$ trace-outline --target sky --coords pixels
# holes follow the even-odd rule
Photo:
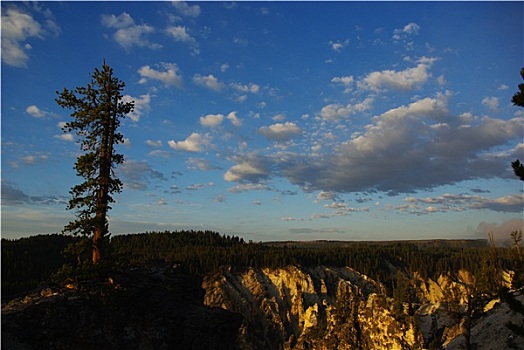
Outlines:
[[[126,141],[116,147],[126,160],[115,172],[125,185],[109,213],[111,234],[187,229],[212,230],[254,241],[311,240],[386,240],[456,238],[485,238],[488,231],[507,238],[513,229],[523,229],[524,183],[514,176],[510,163],[516,159],[524,160],[524,108],[511,105],[511,98],[522,82],[524,3],[520,2],[14,2],[2,1],[1,100],[1,150],[2,238],[15,238],[43,233],[58,233],[76,214],[66,209],[71,187],[82,182],[72,166],[81,153],[78,136],[61,130],[72,112],[56,104],[57,91],[88,85],[94,69],[106,62],[113,68],[115,76],[126,83],[123,99],[135,102],[135,110],[124,118],[119,129]]]

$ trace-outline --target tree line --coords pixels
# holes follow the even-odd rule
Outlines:
[[[469,270],[473,275],[484,273],[491,254],[489,247],[437,246],[427,246],[406,242],[389,242],[381,244],[358,242],[348,244],[305,247],[281,246],[250,242],[245,242],[243,238],[211,231],[169,231],[119,235],[112,237],[107,244],[107,261],[114,267],[142,266],[149,264],[182,264],[190,273],[202,276],[219,271],[222,267],[227,266],[239,272],[250,268],[278,268],[292,265],[304,267],[329,266],[334,267],[350,267],[384,284],[392,294],[398,271],[407,276],[417,273],[425,278],[436,278],[443,273],[452,273],[462,269]],[[77,269],[90,265],[90,240],[85,237],[75,237],[56,234],[35,236],[16,240],[2,239],[2,292],[4,296],[23,291],[34,287],[64,265]],[[511,248],[497,248],[497,265],[503,268],[512,269],[514,261]]]

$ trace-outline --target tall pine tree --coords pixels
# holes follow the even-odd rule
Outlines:
[[[111,194],[121,192],[122,182],[115,176],[114,167],[124,162],[124,156],[115,152],[114,146],[123,142],[123,137],[117,130],[120,124],[120,120],[134,110],[134,102],[124,102],[122,92],[126,84],[114,76],[112,68],[104,62],[101,69],[95,68],[91,81],[86,87],[77,87],[74,91],[64,88],[62,92],[57,91],[58,97],[56,101],[61,107],[73,110],[71,116],[73,120],[66,123],[63,128],[64,132],[75,132],[80,139],[81,149],[84,153],[78,157],[74,167],[78,176],[84,178],[84,182],[73,187],[70,191],[72,197],[69,201],[67,210],[76,209],[76,219],[65,226],[64,231],[92,237],[92,261],[95,265],[102,259],[104,241],[108,235],[108,226],[107,213],[111,208],[109,204],[115,201]]]

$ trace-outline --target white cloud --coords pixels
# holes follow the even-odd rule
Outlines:
[[[28,155],[20,158],[21,162],[22,161],[27,165],[34,165],[38,163],[39,162],[47,161],[48,157],[45,155]]]
[[[513,194],[496,198],[483,198],[474,203],[473,207],[477,209],[488,209],[493,211],[508,212],[522,213],[524,210],[524,194]]]
[[[122,102],[130,102],[134,101],[134,110],[127,115],[132,121],[137,122],[139,121],[143,114],[150,110],[150,106],[151,98],[149,94],[145,94],[138,97],[133,97],[129,95],[124,95],[122,98]]]
[[[58,135],[54,135],[54,137],[60,140],[64,141],[73,142],[74,140],[74,135],[69,133],[65,133],[65,134]]]
[[[360,88],[377,92],[386,89],[398,90],[403,91],[407,91],[419,88],[425,83],[426,83],[431,76],[429,69],[436,60],[435,58],[428,58],[424,57],[419,60],[417,67],[408,68],[402,71],[386,70],[373,72],[369,74],[363,79],[357,83]]]
[[[329,44],[332,50],[338,52],[339,52],[345,47],[349,44],[349,39],[347,39],[343,41],[330,41]]]
[[[46,116],[46,113],[39,108],[35,105],[31,105],[26,108],[26,113],[27,113],[34,117],[38,118],[42,118]]]
[[[187,2],[183,1],[173,1],[172,4],[178,11],[182,16],[197,18],[200,14],[200,9],[199,5],[189,5]]]
[[[200,124],[205,127],[209,127],[212,128],[221,125],[224,119],[224,115],[220,114],[208,114],[208,115],[201,117],[200,118]]]
[[[227,64],[222,64],[220,67],[221,72],[224,73],[230,68],[229,64],[225,63]]]
[[[267,176],[267,169],[259,168],[251,164],[247,163],[243,163],[232,166],[224,175],[224,180],[233,182],[245,179],[250,179],[251,181],[255,179],[264,178]]]
[[[486,97],[482,100],[482,104],[484,105],[492,111],[496,112],[497,110],[498,112],[499,103],[499,99],[496,97]]]
[[[237,117],[236,112],[233,111],[228,114],[227,119],[231,122],[233,126],[238,127],[242,126],[242,120],[241,120]]]
[[[169,146],[174,149],[183,151],[192,152],[201,152],[208,147],[211,143],[211,138],[207,133],[203,136],[198,133],[193,133],[183,141],[176,141],[172,140],[168,141]]]
[[[319,190],[323,191],[350,192],[380,191],[390,195],[416,191],[478,178],[507,177],[508,154],[491,153],[497,147],[520,140],[524,137],[523,116],[508,120],[471,116],[453,116],[447,108],[448,94],[439,94],[434,98],[425,98],[414,102],[406,106],[397,107],[371,119],[373,124],[367,125],[362,133],[355,133],[349,139],[320,154],[295,154],[285,157],[279,156],[270,157],[273,163],[271,168],[274,173],[287,177],[292,184],[298,185],[308,191]]]
[[[147,145],[151,147],[161,147],[162,145],[162,141],[160,140],[147,140],[145,141],[146,145]]]
[[[123,140],[122,144],[127,148],[133,147],[132,146],[132,142],[130,138],[123,138]]]
[[[183,88],[183,81],[182,77],[178,74],[179,68],[175,63],[162,63],[158,64],[163,68],[164,71],[156,70],[148,65],[141,67],[138,71],[141,77],[138,83],[145,83],[149,79],[153,80],[157,80],[163,83],[166,87],[170,86],[174,86],[179,88]]]
[[[260,86],[256,84],[252,83],[250,83],[246,85],[240,84],[242,83],[231,83],[229,86],[234,90],[238,92],[246,93],[249,92],[255,94],[259,92],[260,88]]]
[[[147,36],[155,32],[154,27],[146,24],[136,25],[134,20],[128,13],[124,12],[117,16],[113,15],[102,15],[101,18],[102,25],[108,28],[117,29],[113,35],[113,39],[120,45],[126,49],[130,49],[134,46],[151,48],[152,49],[157,49],[162,47],[162,45],[150,42]]]
[[[290,139],[299,135],[302,133],[301,129],[295,123],[289,122],[284,123],[278,123],[268,126],[261,127],[258,131],[259,134],[263,135],[266,139],[278,142],[284,142],[290,140]]]
[[[317,194],[316,202],[321,201],[332,201],[336,200],[338,196],[336,192],[332,191],[320,191],[318,195]]]
[[[409,23],[404,27],[402,31],[405,33],[410,34],[418,34],[419,30],[420,30],[420,26],[418,24],[414,23]]]
[[[406,25],[401,29],[395,29],[393,33],[393,39],[396,40],[400,40],[410,35],[417,35],[419,32],[421,28],[418,24],[412,22]]]
[[[2,7],[1,26],[1,59],[3,63],[15,67],[26,67],[29,60],[27,53],[32,47],[29,43],[24,43],[31,38],[44,39],[46,35],[50,34],[59,35],[60,29],[53,19],[49,10],[43,12],[47,19],[43,26],[29,14],[14,6],[10,7]]]
[[[202,86],[214,91],[220,91],[225,87],[224,83],[218,81],[218,79],[212,75],[211,74],[207,76],[202,76],[199,74],[195,74],[197,75],[194,75],[192,80],[195,85]]]
[[[187,31],[185,26],[169,26],[166,30],[169,35],[176,41],[181,42],[191,42],[195,39],[191,37]]]
[[[187,43],[190,47],[193,55],[196,55],[200,53],[199,46],[195,38],[192,37],[188,32],[187,28],[184,26],[170,26],[166,28],[167,34],[171,37],[177,42]]]
[[[351,89],[353,85],[354,81],[354,80],[353,76],[348,76],[344,77],[334,77],[330,82],[342,84],[345,88],[344,92],[347,93],[351,92]]]
[[[371,109],[374,99],[370,97],[368,97],[360,102],[353,104],[341,105],[343,104],[330,104],[325,106],[321,109],[320,114],[323,120],[334,122],[344,119],[350,116],[355,114],[364,112]]]

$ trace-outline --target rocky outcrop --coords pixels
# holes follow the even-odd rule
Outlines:
[[[395,314],[391,298],[386,297],[383,285],[349,268],[299,268],[291,266],[281,269],[249,269],[241,274],[227,271],[209,276],[204,280],[203,286],[206,291],[204,301],[206,305],[223,308],[240,314],[245,318],[241,328],[240,343],[244,349],[415,349],[422,348],[423,340],[415,325],[415,319],[409,316]]]
[[[414,286],[417,302],[411,305],[411,317],[408,311],[410,307],[404,303],[404,310],[391,298],[387,297],[383,285],[349,268],[301,268],[290,266],[286,268],[272,269],[268,268],[235,272],[227,269],[204,279],[203,287],[206,291],[204,301],[207,305],[221,308],[241,314],[244,320],[240,329],[239,342],[242,349],[418,349],[437,348],[451,350],[466,348],[466,321],[472,321],[469,330],[471,347],[477,349],[524,349],[524,339],[511,332],[505,325],[510,321],[519,325],[524,324],[523,316],[510,310],[508,305],[496,299],[488,300],[468,319],[466,315],[468,296],[475,283],[474,277],[466,271],[459,271],[455,276],[443,275],[434,280],[412,275],[411,282]],[[504,272],[502,276],[507,285],[511,280],[511,273]],[[512,293],[524,304],[524,295]]]
[[[202,303],[204,292],[201,288],[201,279],[172,268],[140,268],[110,273],[111,277],[104,280],[70,284],[60,288],[51,287],[41,289],[28,294],[24,297],[12,300],[2,305],[2,349],[170,349],[238,349],[236,338],[242,320],[240,316],[225,310],[206,306]]]

